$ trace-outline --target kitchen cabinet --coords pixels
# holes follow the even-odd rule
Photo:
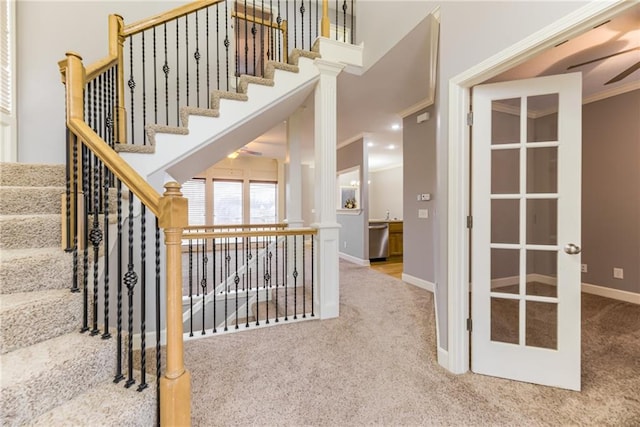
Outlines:
[[[403,255],[403,221],[389,221],[389,255],[390,257]]]

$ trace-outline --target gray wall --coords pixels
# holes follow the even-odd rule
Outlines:
[[[368,181],[369,187],[369,218],[374,219],[384,219],[388,211],[390,219],[403,219],[403,167],[400,166],[369,173],[369,177]]]
[[[640,89],[585,105],[583,109],[583,140],[582,233],[582,263],[588,264],[588,272],[582,275],[582,282],[631,292],[640,293]],[[624,268],[624,279],[613,279],[613,267]]]
[[[366,146],[363,139],[358,140],[338,149],[337,154],[337,172],[358,166],[360,167],[360,181],[361,185],[360,206],[363,209],[357,214],[337,214],[337,221],[341,226],[339,251],[345,254],[367,261],[369,257],[368,248],[368,186],[365,178],[368,174]]]
[[[435,107],[431,106],[405,118],[403,122],[403,204],[404,230],[403,241],[404,273],[429,282],[435,282],[434,259],[435,240],[434,233],[435,224],[438,218],[435,206],[439,196],[436,192],[436,132]],[[425,112],[429,112],[431,118],[425,122],[417,124],[417,116]],[[431,193],[431,201],[417,201],[416,196],[423,193]],[[429,218],[425,219],[418,218],[418,209],[428,209]]]

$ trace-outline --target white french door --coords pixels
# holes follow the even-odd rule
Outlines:
[[[472,370],[477,373],[580,391],[581,381],[580,275],[581,131],[581,74],[575,73],[477,86],[473,88],[472,173],[472,321]]]

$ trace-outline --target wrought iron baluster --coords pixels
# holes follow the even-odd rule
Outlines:
[[[354,32],[355,34],[354,27],[354,0],[351,0],[351,17],[350,36],[350,43],[353,44],[354,44]]]
[[[140,264],[140,325],[141,346],[140,350],[141,364],[141,376],[140,383],[137,390],[141,391],[148,387],[146,380],[146,206],[141,201],[141,211],[140,215],[141,219],[140,226],[140,244],[141,250],[140,255],[141,259]]]
[[[104,233],[103,245],[104,251],[104,303],[104,327],[102,337],[102,339],[107,339],[112,337],[109,331],[110,285],[110,253],[109,230],[110,218],[109,220],[110,208],[109,192],[111,184],[111,181],[108,174],[105,172],[103,177],[104,181],[103,185],[104,191],[103,195],[104,215],[103,227]]]
[[[193,241],[189,239],[189,290],[190,312],[190,319],[189,317],[190,325],[190,331],[189,336],[192,337],[193,335]]]
[[[264,0],[262,0],[261,9],[260,35],[260,59],[259,63],[261,64],[261,71],[260,76],[264,78],[264,66],[265,68],[264,59],[264,34],[265,28],[264,21],[265,23],[264,8]]]
[[[302,317],[306,319],[306,273],[305,254],[306,250],[305,245],[305,238],[304,233],[301,237],[302,241],[302,290],[303,296],[302,294],[303,306]]]
[[[216,82],[216,89],[219,90],[220,88],[220,57],[219,53],[220,47],[219,15],[219,3],[215,4],[216,16]],[[210,68],[209,51],[210,53],[209,44],[209,9],[207,9],[207,23],[206,30],[207,52],[207,104],[208,108],[211,108],[210,101],[210,93],[211,95],[209,72]]]
[[[72,166],[73,170],[73,243],[73,280],[71,292],[76,293],[80,292],[78,284],[78,237],[78,220],[79,222],[78,213],[79,198],[78,185],[78,137],[72,134],[71,136],[72,140],[72,152],[73,162]]]
[[[312,299],[311,308],[311,317],[314,317],[315,315],[314,311],[315,307],[314,280],[315,279],[314,272],[314,266],[315,262],[314,251],[315,240],[313,234],[311,237],[311,295]]]
[[[161,367],[161,306],[160,297],[161,275],[160,258],[161,254],[160,249],[160,230],[158,218],[156,216],[155,221],[155,271],[156,275],[155,282],[155,316],[156,338],[156,345],[155,349],[156,353],[156,402],[160,402],[160,389]],[[159,403],[156,407],[156,419],[160,421],[160,406]]]
[[[138,277],[134,270],[134,246],[133,248],[134,238],[133,230],[134,226],[134,211],[133,207],[134,201],[133,191],[129,190],[129,204],[128,227],[128,262],[127,271],[124,277],[124,283],[127,288],[128,298],[128,335],[127,339],[128,349],[127,353],[128,359],[128,378],[124,386],[128,388],[135,384],[135,380],[133,377],[133,318],[134,290],[137,283]]]
[[[196,269],[195,267],[196,275],[195,287],[196,293],[196,297],[200,297],[200,288],[199,290],[200,278],[200,240],[196,240],[196,244],[195,248],[196,254],[195,258],[196,262]]]
[[[244,0],[244,11],[245,15],[244,24],[244,41],[245,39],[244,54],[245,63],[244,72],[249,75],[248,64],[248,54],[249,50],[248,45],[248,33],[249,35],[248,26],[248,20],[249,14],[247,8],[247,0]],[[235,75],[239,75],[238,71]]]
[[[153,75],[154,97],[154,123],[158,124],[158,107],[157,74],[158,67],[157,64],[157,46],[156,29],[155,25],[152,30],[153,38]]]
[[[114,382],[117,383],[124,379],[124,375],[122,373],[122,320],[122,286],[123,282],[122,263],[122,230],[123,226],[122,207],[122,183],[118,178],[116,182],[117,194],[117,271],[117,345],[117,349],[116,374],[114,378]]]
[[[228,296],[229,288],[227,285],[227,280],[229,276],[230,268],[229,264],[231,258],[229,254],[229,243],[228,236],[225,240],[225,273],[223,277],[224,283],[224,331],[228,330],[227,320],[228,318]]]
[[[297,319],[297,279],[298,275],[297,254],[297,236],[293,236],[294,248],[294,267],[293,271],[294,285],[294,310],[293,308],[294,316],[294,320]]]
[[[255,287],[256,297],[256,326],[259,326],[259,304],[260,300],[259,295],[259,257],[260,259],[259,252],[259,239],[256,235],[255,240],[256,244],[255,245],[255,251],[256,257],[255,255],[256,277]]]
[[[217,251],[216,239],[212,239],[212,294],[213,308],[212,312],[213,322],[213,327],[212,332],[215,333],[217,332],[216,323],[217,325],[216,312],[216,307],[217,303],[216,299],[217,295],[217,287],[218,283],[216,280],[216,249]]]
[[[348,7],[347,5],[347,1],[345,0],[343,0],[343,7],[342,5],[343,13],[343,42],[347,43],[346,34],[346,23],[347,25],[346,12]]]
[[[335,12],[336,10],[335,22],[336,32],[335,30],[336,36],[336,40],[339,40],[339,35],[338,31],[339,27],[339,20],[338,4],[338,0],[336,0],[335,3]]]
[[[164,64],[162,68],[163,72],[165,76],[165,124],[169,126],[169,97],[168,82],[169,78],[170,68],[168,64],[168,57],[167,52],[168,48],[167,35],[167,27],[166,22],[163,26],[164,34]]]
[[[282,18],[280,12],[280,0],[278,0],[278,15],[276,19],[276,21],[278,25],[278,30],[277,34],[278,38],[277,45],[278,43],[278,61],[282,62],[282,27],[281,29]],[[286,45],[284,48],[287,49]]]
[[[141,131],[142,135],[142,144],[145,145],[147,144],[145,132],[147,118],[146,107],[146,72],[145,49],[145,32],[141,32],[141,41],[142,55],[141,59],[142,67],[142,127]]]
[[[130,143],[135,145],[135,135],[134,102],[134,92],[136,84],[134,79],[133,58],[133,52],[134,36],[130,36],[129,41],[130,77],[128,81],[128,86],[130,90],[130,131],[131,139]]]
[[[89,258],[88,254],[89,234],[89,224],[88,213],[90,208],[89,185],[89,179],[88,177],[90,168],[88,152],[88,148],[82,144],[82,163],[83,193],[83,233],[83,320],[81,332],[85,332],[89,330],[88,323],[88,268]]]
[[[208,261],[207,252],[207,242],[206,237],[203,241],[203,254],[202,277],[201,285],[202,289],[202,330],[201,334],[205,335],[206,318],[205,313],[206,306],[207,286],[207,265]]]
[[[257,61],[256,54],[256,36],[257,30],[255,20],[255,15],[254,18],[254,22],[252,23],[251,34],[252,32],[253,50],[253,68],[252,73],[249,73],[247,69],[247,74],[258,75],[257,70],[256,59]]]
[[[224,44],[226,52],[226,90],[229,91],[229,48],[230,44],[228,30],[229,26],[228,21],[228,0],[225,0],[225,37]]]
[[[278,258],[278,236],[276,236],[275,239],[275,295],[275,311],[276,315],[275,318],[275,322],[278,323],[279,322],[278,301],[278,290],[279,286],[278,275],[278,269],[279,265]]]
[[[179,116],[180,104],[180,71],[179,60],[180,56],[179,33],[179,19],[176,19],[175,33],[176,37],[176,126],[179,126],[180,120]]]
[[[236,236],[235,241],[235,246],[234,244],[235,250],[234,249],[235,255],[235,275],[234,279],[235,289],[235,314],[236,320],[235,324],[237,330],[238,326],[238,321],[237,323],[238,317],[238,308],[239,310],[238,301],[238,285],[240,281],[240,279],[238,273],[238,239]]]
[[[66,127],[65,132],[65,145],[66,153],[65,157],[66,161],[65,174],[65,216],[66,214],[65,222],[66,226],[65,247],[65,252],[70,252],[73,250],[71,241],[72,239],[71,232],[72,234],[71,213],[71,188],[72,184],[71,180],[72,174],[71,168],[73,167],[71,158],[72,154],[71,139],[72,139],[70,130]]]
[[[288,253],[289,241],[289,237],[285,237],[284,243],[283,266],[284,289],[285,291],[285,315],[284,320],[287,321],[288,319],[288,260],[289,256]]]
[[[195,25],[196,27],[195,32],[196,34],[195,39],[196,45],[196,49],[194,53],[194,58],[196,61],[196,105],[199,109],[200,105],[200,63],[201,55],[199,49],[199,14],[198,16],[199,11],[195,11]],[[188,101],[186,105],[189,105]]]
[[[304,49],[304,15],[305,9],[304,4],[304,0],[301,0],[300,12],[301,14],[301,49]],[[294,31],[298,32],[297,31],[297,29],[294,23]],[[294,0],[294,4],[295,4],[295,0]]]
[[[266,279],[266,283],[265,285],[267,288],[268,295],[267,302],[272,296],[271,290],[272,286],[272,266],[273,268],[272,261],[272,252],[270,248],[271,246],[270,240],[269,238],[268,253],[268,271]],[[267,323],[269,323],[268,308],[267,310]],[[276,311],[276,318],[277,316],[277,309]]]
[[[184,16],[185,24],[185,40],[186,44],[185,49],[185,57],[186,79],[186,85],[185,89],[186,95],[186,105],[188,106],[190,105],[189,101],[190,97],[189,92],[190,92],[189,69],[189,34],[188,15]],[[178,126],[179,124],[179,118],[178,120]]]

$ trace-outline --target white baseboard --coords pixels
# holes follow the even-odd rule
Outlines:
[[[442,348],[438,346],[437,349],[437,358],[438,364],[448,371],[449,371],[449,366],[448,351],[443,349]]]
[[[609,298],[640,305],[640,294],[596,285],[586,283],[582,283],[582,292],[592,294]]]
[[[435,289],[435,284],[431,282],[412,276],[402,272],[402,281],[406,282],[417,287],[421,288],[433,293]]]
[[[370,264],[369,260],[367,260],[361,259],[351,255],[340,252],[339,251],[339,256],[340,258],[357,265],[368,267]]]

